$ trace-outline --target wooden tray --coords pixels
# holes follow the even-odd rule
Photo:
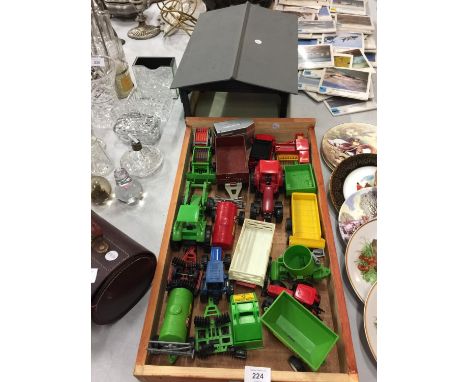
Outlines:
[[[264,349],[249,351],[247,360],[238,360],[225,355],[215,355],[204,359],[179,357],[175,365],[170,365],[166,357],[147,354],[147,345],[151,336],[158,333],[164,315],[166,298],[165,287],[170,261],[174,253],[170,248],[169,243],[174,219],[178,209],[178,202],[182,193],[191,153],[192,129],[199,127],[210,127],[215,122],[230,118],[186,118],[186,129],[167,218],[156,270],[138,350],[134,374],[140,381],[154,381],[158,380],[171,381],[243,381],[245,365],[268,367],[272,369],[272,381],[300,381],[333,382],[358,381],[357,370],[339,266],[330,219],[318,148],[314,131],[315,119],[293,118],[255,118],[255,133],[273,134],[279,142],[291,140],[296,132],[303,132],[309,139],[313,165],[317,181],[319,206],[323,235],[326,241],[324,262],[332,271],[329,279],[321,281],[317,286],[322,298],[321,307],[326,311],[322,315],[323,321],[341,337],[318,372],[293,372],[286,359],[293,354],[275,338],[267,329],[263,327]],[[284,205],[284,221],[276,227],[271,255],[275,258],[281,256],[286,248],[285,221],[290,215],[290,200],[281,195]],[[241,195],[246,199],[246,216],[249,216],[250,204],[253,200],[253,195],[244,188]],[[204,305],[195,298],[192,316],[203,314]],[[228,311],[228,305],[224,296],[219,306],[222,312]],[[210,194],[224,195],[224,187],[218,189],[215,185]],[[249,290],[237,286],[234,293],[242,293]],[[241,230],[237,226],[235,242],[232,253]],[[194,333],[192,320],[189,336]],[[260,288],[256,288],[256,293],[260,300]],[[202,251],[198,248],[198,257]]]

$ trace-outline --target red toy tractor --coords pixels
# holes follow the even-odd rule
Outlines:
[[[257,193],[257,197],[254,203],[251,204],[250,215],[250,219],[255,219],[259,216],[262,216],[265,221],[271,222],[274,215],[277,223],[281,223],[283,218],[283,205],[281,201],[274,201],[283,185],[283,171],[280,162],[277,160],[260,160],[254,171],[251,175],[250,184],[250,190]],[[258,200],[261,196],[262,200]]]
[[[319,314],[324,311],[319,307],[321,298],[316,288],[306,284],[299,283],[291,290],[286,288],[286,287],[279,285],[270,284],[267,289],[267,296],[262,303],[262,307],[264,310],[268,308],[279,295],[280,293],[284,291],[292,296],[309,310],[316,316],[320,318]]]

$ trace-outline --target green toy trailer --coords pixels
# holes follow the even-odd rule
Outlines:
[[[195,334],[195,353],[198,357],[203,358],[213,354],[222,353],[230,353],[234,358],[246,359],[246,350],[234,346],[231,323],[229,313],[222,314],[212,298],[209,298],[208,303],[205,309],[203,317],[199,316],[194,318]]]
[[[284,166],[285,180],[285,187],[286,195],[289,196],[294,192],[305,193],[317,193],[317,186],[313,169],[311,165],[309,163],[305,164],[286,165]]]
[[[230,311],[232,320],[233,336],[233,341],[235,346],[239,346],[248,350],[263,348],[262,325],[260,321],[259,306],[256,294],[252,292],[250,293],[232,295],[230,301]]]

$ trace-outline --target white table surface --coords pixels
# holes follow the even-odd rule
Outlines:
[[[165,156],[163,168],[159,174],[141,181],[146,194],[141,204],[131,207],[117,201],[108,206],[99,207],[93,206],[93,210],[138,242],[158,255],[181,147],[184,128],[183,111],[181,103],[177,100],[164,130],[159,146]],[[132,374],[149,295],[148,292],[137,305],[124,317],[114,324],[105,326],[92,325],[92,382],[136,382]],[[371,382],[377,380],[377,367],[369,350],[364,332],[362,314],[364,306],[355,295],[348,280],[344,266],[344,246],[340,238],[336,221],[337,216],[332,205],[328,204],[333,227],[336,246],[342,269],[342,276],[360,381]],[[118,35],[126,41],[124,48],[127,60],[131,64],[136,56],[154,56],[175,57],[178,66],[189,38],[184,32],[168,38],[163,38],[161,34],[153,39],[140,41],[128,39],[126,33],[137,22],[113,19],[112,23]],[[326,130],[338,124],[348,122],[360,122],[376,124],[377,115],[376,110],[338,117],[333,117],[323,103],[317,104],[304,94],[291,95],[288,116],[293,117],[316,117],[316,134],[319,143]],[[103,139],[107,146],[107,151],[114,163],[118,164],[121,156],[128,148],[115,135],[111,130],[95,130],[95,135]],[[156,16],[159,11],[154,3],[145,13],[150,24],[155,24]],[[326,185],[331,173],[322,160],[322,169]],[[375,23],[376,0],[370,2],[370,13]],[[107,178],[114,184],[112,175]]]

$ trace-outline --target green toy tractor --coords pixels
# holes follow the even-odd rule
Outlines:
[[[176,251],[180,250],[182,244],[189,245],[203,245],[208,251],[211,241],[211,226],[207,224],[206,215],[211,215],[215,205],[214,199],[207,197],[211,186],[210,182],[204,182],[200,184],[187,179],[185,187],[184,196],[182,201],[172,230],[171,245],[172,250]],[[196,194],[194,191],[198,191]]]
[[[193,182],[197,184],[201,184],[205,182],[214,183],[216,179],[216,175],[212,163],[212,148],[209,146],[194,146],[192,153],[192,158],[190,166],[190,171],[186,175],[186,179]]]

